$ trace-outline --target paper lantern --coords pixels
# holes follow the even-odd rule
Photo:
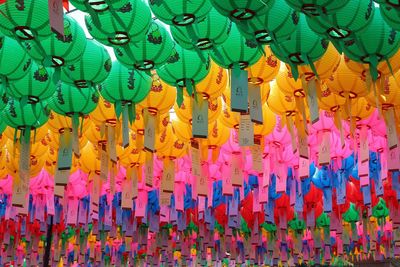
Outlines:
[[[260,85],[260,87],[261,103],[262,103],[266,102],[268,97],[270,93],[270,83],[264,83]],[[222,97],[227,106],[231,107],[231,89],[228,85],[223,92],[223,93]]]
[[[259,49],[258,45],[254,41],[246,40],[245,37],[240,34],[236,25],[232,24],[231,31],[227,40],[221,45],[215,49],[210,53],[213,60],[215,62],[220,66],[227,69],[232,69],[236,67],[243,69],[256,63],[260,58],[262,54]]]
[[[292,35],[290,39],[277,43],[271,43],[271,49],[277,58],[289,64],[290,65],[293,77],[296,79],[298,78],[298,66],[303,65],[310,65],[310,66],[314,73],[316,73],[314,62],[323,56],[327,49],[329,44],[327,40],[320,37],[315,33],[307,26],[305,16],[300,14],[299,24],[296,30]]]
[[[32,61],[30,58],[17,42],[13,39],[6,37],[0,37],[0,74],[7,78],[10,82],[12,80],[16,80],[20,79],[27,74],[30,69]]]
[[[275,114],[279,115],[283,115],[290,116],[296,113],[296,105],[294,99],[294,97],[286,94],[282,92],[279,88],[277,83],[275,82],[271,82],[271,90],[268,98],[267,101],[269,107]]]
[[[54,112],[50,112],[49,119],[46,125],[50,131],[51,130],[54,134],[52,135],[59,134],[61,130],[67,129],[71,129],[72,131],[72,120],[70,117],[58,114]],[[81,134],[85,133],[88,128],[93,124],[91,120],[87,119],[87,117],[85,117],[81,130]],[[58,148],[58,144],[59,140],[58,138],[55,138],[55,140],[51,142],[56,145],[55,148]]]
[[[180,140],[175,136],[171,141],[170,144],[166,150],[161,152],[157,152],[157,155],[162,158],[167,159],[171,159],[171,160],[183,157],[184,156],[188,153],[188,143],[184,142]]]
[[[227,71],[219,66],[211,60],[211,66],[210,71],[206,77],[200,82],[196,86],[196,92],[202,95],[203,99],[209,100],[213,100],[220,96],[227,85],[228,75]]]
[[[28,40],[23,42],[23,46],[27,52],[35,61],[40,62],[44,65],[50,65],[54,67],[58,67],[74,63],[80,60],[86,46],[86,37],[84,31],[74,19],[67,15],[64,15],[64,37],[57,33],[53,33],[50,37],[38,43]]]
[[[49,107],[55,112],[61,115],[74,117],[75,116],[83,116],[88,114],[92,112],[96,107],[99,101],[99,94],[96,89],[90,88],[82,90],[74,86],[63,83],[57,85],[56,91],[53,95],[49,102]]]
[[[46,0],[30,1],[29,2],[14,0],[9,0],[0,5],[0,12],[3,14],[0,18],[0,29],[5,35],[22,40],[35,40],[36,42],[48,38],[52,33],[51,29],[49,26],[49,14],[47,9],[48,3]]]
[[[159,77],[155,71],[154,71],[152,75],[152,83],[150,91],[145,99],[138,104],[141,110],[147,108],[152,115],[168,113],[174,104],[176,97],[176,89],[169,85],[163,82]]]
[[[124,45],[130,42],[137,42],[143,40],[150,26],[151,20],[151,13],[146,4],[141,0],[129,0],[129,2],[121,9],[113,11],[106,11],[98,13],[94,16],[86,16],[85,18],[86,26],[90,34],[98,41],[108,46],[115,46]],[[96,19],[98,19],[100,23],[96,23]]]
[[[50,112],[48,108],[46,103],[42,102],[37,103],[33,104],[28,103],[24,105],[19,101],[15,99],[10,98],[7,105],[3,111],[2,118],[7,125],[15,129],[24,130],[28,130],[35,129],[40,127],[47,122]]]
[[[382,1],[382,3],[380,3],[380,11],[383,18],[388,25],[394,29],[398,31],[400,30],[400,7],[399,3],[395,4],[390,1]]]
[[[346,99],[338,94],[333,93],[331,89],[325,84],[326,85],[321,86],[321,93],[319,94],[318,101],[318,105],[320,109],[328,111],[335,112],[339,110],[341,106],[344,106]]]
[[[196,84],[203,80],[206,77],[210,70],[210,64],[208,58],[206,62],[202,62],[197,53],[189,50],[185,50],[181,47],[177,45],[174,52],[170,58],[167,64],[160,68],[157,72],[160,78],[169,85],[177,87],[177,101],[178,105],[182,104],[183,98],[183,89],[185,86],[189,95],[193,94]]]
[[[342,113],[342,118],[347,119],[351,122],[354,118],[355,121],[359,121],[367,118],[374,112],[374,108],[367,102],[365,98],[358,98],[353,100],[352,100],[350,104],[351,105],[350,110],[345,109],[341,109]]]
[[[116,116],[115,109],[113,104],[107,101],[102,97],[100,97],[96,108],[90,115],[91,120],[95,123],[95,124],[100,125],[104,123],[115,125],[116,123]]]
[[[366,96],[368,92],[366,83],[361,76],[356,73],[351,71],[346,65],[343,58],[342,58],[341,62],[338,68],[334,74],[330,79],[326,80],[327,86],[334,92],[338,94],[343,97],[352,99],[353,98],[361,97]]]
[[[37,103],[48,98],[52,96],[55,91],[56,85],[53,79],[53,70],[50,68],[46,68],[42,66],[38,66],[34,62],[29,73],[24,77],[18,80],[9,83],[9,86],[6,91],[8,95],[14,98],[23,99],[27,100],[31,103]]]
[[[70,0],[71,4],[76,8],[84,12],[88,12],[92,10],[95,12],[101,12],[106,11],[110,9],[116,10],[124,7],[128,2],[128,0],[115,0],[111,1],[107,0],[99,1],[79,0]]]
[[[154,21],[151,24],[146,36],[141,41],[134,43],[129,43],[126,45],[114,48],[115,54],[118,60],[127,67],[129,68],[133,67],[139,70],[148,70],[160,67],[167,62],[171,55],[174,47],[174,42],[163,25],[160,22]]]
[[[135,104],[141,102],[148,94],[151,88],[152,82],[151,77],[144,73],[137,71],[128,69],[121,64],[117,61],[114,61],[112,69],[109,76],[102,85],[101,89],[101,93],[104,99],[114,104],[115,106],[117,118],[121,115],[123,107],[131,106],[133,110],[131,114],[131,121],[135,120],[132,116],[135,108]]]
[[[253,65],[248,68],[248,77],[249,75],[248,81],[253,84],[260,84],[267,83],[273,80],[278,73],[280,66],[280,62],[273,54],[269,47],[265,45],[264,52],[265,54]]]
[[[85,50],[80,59],[79,62],[66,66],[62,68],[61,79],[64,83],[73,84],[79,88],[87,88],[93,86],[102,82],[106,79],[109,74],[111,70],[112,64],[110,56],[105,48],[97,42],[92,40],[88,40]]]
[[[240,31],[247,39],[254,40],[261,44],[268,44],[272,42],[279,42],[287,40],[295,30],[299,20],[299,16],[298,12],[289,7],[284,0],[275,0],[272,1],[269,9],[264,14],[255,16],[250,20],[238,23],[237,25]]]
[[[226,41],[229,35],[231,28],[231,23],[228,18],[218,13],[215,9],[211,9],[211,10],[204,19],[192,25],[186,27],[178,26],[171,26],[171,32],[172,36],[177,43],[185,49],[193,50],[191,49],[207,50],[212,49],[220,45]]]
[[[307,17],[307,21],[310,28],[317,33],[322,35],[332,40],[336,47],[341,51],[343,44],[339,43],[347,41],[356,34],[363,32],[372,20],[374,15],[375,10],[374,5],[372,0],[356,0],[352,1],[348,1],[344,7],[332,14],[325,16],[317,16]]]
[[[321,16],[327,14],[332,14],[343,8],[347,3],[351,1],[352,0],[339,0],[335,1],[323,0],[286,0],[286,1],[290,6],[296,10],[300,11],[309,16]]]
[[[343,50],[346,56],[352,60],[363,63],[369,64],[371,76],[374,81],[378,78],[378,70],[377,72],[378,63],[382,61],[387,60],[395,54],[400,46],[400,38],[396,31],[387,26],[379,12],[375,12],[373,19],[364,32],[355,35],[355,38],[348,42],[346,42]]]
[[[228,17],[232,20],[243,21],[252,19],[255,16],[261,15],[267,12],[274,0],[258,1],[244,0],[230,0],[223,2],[216,0],[211,0],[212,5],[223,15]]]
[[[378,92],[371,91],[365,98],[371,105],[376,107],[377,103],[383,107],[381,108],[385,110],[391,107],[398,107],[400,104],[400,85],[399,81],[400,77],[400,73],[398,72],[393,76],[380,78],[383,79],[379,84],[378,88]],[[376,98],[376,97],[378,98],[378,103]]]
[[[161,1],[155,0],[156,1],[150,0],[149,5],[152,11],[156,16],[159,19],[163,22],[169,25],[185,26],[202,21],[206,16],[211,9],[211,4],[206,0],[197,0],[189,2],[182,0],[165,0]]]
[[[192,98],[188,97],[184,97],[183,103],[179,108],[177,103],[176,105],[175,103],[174,109],[178,118],[187,124],[191,124],[192,122],[192,102],[190,101],[196,101]],[[222,99],[218,98],[211,101],[205,102],[204,101],[204,105],[208,103],[208,124],[210,124],[214,122],[219,116],[221,112],[222,106]]]

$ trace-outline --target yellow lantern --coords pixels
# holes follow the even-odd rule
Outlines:
[[[31,142],[36,142],[39,140],[43,139],[43,138],[47,133],[48,129],[46,125],[46,124],[41,127],[31,131]],[[15,134],[15,129],[7,126],[3,133],[8,139],[14,140]],[[17,134],[16,138],[17,137],[15,141],[17,141],[19,140],[19,136]]]
[[[302,84],[301,79],[299,79],[295,80],[292,75],[291,71],[284,65],[282,65],[278,74],[276,78],[276,83],[279,89],[284,93],[288,95],[292,95],[296,97],[305,97],[306,95],[305,90],[304,92]]]
[[[359,121],[368,118],[374,111],[375,110],[371,104],[369,104],[365,98],[359,98],[352,100],[349,107],[347,109],[346,106],[342,110],[342,118],[346,119],[350,121]]]
[[[318,95],[318,100],[319,108],[326,111],[335,112],[339,110],[341,106],[345,104],[346,99],[338,94],[334,94],[326,84],[322,84],[321,88],[321,92]]]
[[[183,97],[183,102],[180,108],[179,108],[177,104],[174,105],[174,109],[178,118],[183,122],[187,124],[191,124],[192,120],[192,101],[196,101],[192,98],[187,97]],[[219,116],[221,112],[222,106],[222,102],[221,98],[219,98],[212,100],[208,101],[208,124],[210,124],[214,122]]]
[[[31,156],[30,159],[30,165],[29,176],[31,177],[35,177],[39,174],[43,167],[45,162],[45,158],[43,157],[39,157]],[[8,172],[8,173],[14,177],[17,177],[19,172],[19,157],[14,157],[11,153],[7,153],[6,158],[6,164]]]
[[[259,138],[266,135],[270,134],[274,129],[276,124],[276,116],[272,111],[267,104],[268,103],[264,103],[262,107],[263,121],[265,122],[261,124],[254,124],[254,134],[255,138]]]
[[[261,84],[260,85],[260,91],[261,99],[261,103],[264,103],[267,99],[269,95],[270,90],[270,86],[269,82],[265,82]],[[231,106],[231,90],[230,86],[227,86],[223,92],[222,97],[222,98],[227,105],[230,106]]]
[[[215,161],[216,161],[219,155],[220,147],[227,142],[230,136],[230,130],[221,123],[219,119],[213,123],[212,127],[209,127],[209,131],[208,138],[206,139],[200,139],[200,148],[202,153],[202,157],[205,161],[208,157],[208,151],[211,150],[214,162]]]
[[[270,49],[269,46],[265,46],[264,50],[265,54],[260,58],[258,62],[248,68],[248,79],[249,83],[256,84],[262,84],[267,83],[273,80],[279,71],[280,67],[280,62],[275,56]]]
[[[377,104],[381,106],[383,110],[393,107],[398,108],[400,105],[400,72],[396,72],[394,76],[388,76],[382,77],[378,81],[378,91],[375,96],[375,92],[372,91],[365,97],[369,104],[373,106],[377,107]]]
[[[224,103],[222,110],[222,113],[219,119],[219,120],[223,126],[230,128],[239,129],[240,117],[240,113],[236,112],[232,112],[227,104]]]
[[[173,134],[173,139],[169,146],[168,145],[168,149],[163,151],[157,152],[157,156],[161,157],[159,158],[169,159],[173,160],[174,159],[180,158],[184,156],[188,153],[188,143],[183,141],[179,139],[174,135]]]
[[[72,131],[72,118],[67,116],[63,116],[58,114],[54,112],[51,112],[49,116],[49,120],[46,124],[50,130],[56,133],[60,133],[60,130],[69,129]],[[83,121],[82,129],[82,133],[86,131],[88,127],[92,124],[92,122],[89,118],[89,116],[86,116]]]
[[[228,73],[225,69],[217,65],[215,62],[211,61],[211,67],[210,71],[206,77],[200,82],[196,86],[196,90],[198,97],[202,96],[204,100],[213,100],[220,96],[227,85],[227,81]],[[185,90],[183,95],[188,96],[187,92]]]
[[[191,125],[183,122],[177,118],[172,120],[171,121],[171,122],[174,134],[181,140],[186,142],[190,142],[192,138],[192,129]]]
[[[354,72],[350,70],[344,61],[343,57],[336,71],[332,76],[332,77],[326,80],[327,85],[330,89],[330,90],[339,95],[348,99],[353,99],[359,97],[365,97],[368,93],[367,85],[365,81],[360,74]]]
[[[269,107],[275,114],[283,116],[292,116],[296,114],[296,105],[294,97],[291,95],[285,94],[285,92],[281,91],[279,86],[278,86],[277,82],[271,82],[271,89],[267,102]]]
[[[8,170],[6,166],[6,150],[2,149],[1,151],[0,149],[0,179],[2,179],[6,177],[8,173]]]
[[[151,115],[162,114],[168,113],[170,109],[171,109],[175,102],[176,96],[176,89],[173,87],[165,83],[160,79],[155,71],[152,71],[152,85],[149,93],[145,99],[137,105],[142,109],[147,109]]]
[[[327,79],[332,76],[332,75],[336,70],[341,60],[341,57],[332,43],[329,43],[327,50],[323,56],[318,60],[314,64],[316,72],[318,75],[318,79],[321,80]],[[305,80],[308,81],[315,78],[316,75],[309,65],[302,65],[298,67],[299,73],[299,77],[304,76]]]
[[[377,68],[378,72],[378,79],[382,76],[389,76],[399,71],[400,69],[400,51],[397,51],[389,60],[389,64],[384,60],[379,63]],[[345,61],[347,66],[353,71],[357,73],[362,75],[365,78],[368,73],[369,75],[369,65],[353,61],[345,57]]]
[[[100,176],[100,161],[98,156],[98,152],[95,146],[95,145],[90,142],[88,142],[85,147],[82,148],[81,153],[84,155],[91,155],[90,157],[88,156],[86,157],[84,156],[80,158],[81,170],[86,173],[88,174],[92,173],[96,173]]]
[[[132,150],[128,157],[125,158],[120,161],[121,165],[126,168],[130,168],[142,166],[145,162],[146,158],[146,152],[143,150],[133,149],[135,150]]]
[[[103,97],[99,97],[99,102],[96,108],[90,115],[91,120],[95,123],[101,126],[104,122],[108,125],[115,126],[116,124],[116,115],[115,111],[114,106],[113,104],[103,99]]]

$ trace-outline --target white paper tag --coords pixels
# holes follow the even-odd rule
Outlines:
[[[239,133],[239,145],[242,146],[253,146],[254,144],[254,128],[253,123],[251,120],[250,115],[245,114],[241,114],[240,118]]]
[[[145,123],[144,142],[145,149],[150,152],[155,152],[155,148],[156,128],[156,117],[151,115],[152,114],[147,114],[147,116],[144,116],[147,118]]]
[[[115,139],[116,137],[115,131],[115,127],[108,126],[107,129],[108,133],[107,140],[107,149],[109,153],[109,157],[112,162],[117,163],[116,143]]]
[[[260,87],[259,85],[249,84],[249,99],[250,115],[252,122],[260,124],[264,123],[263,122],[263,114],[262,109],[261,92]]]
[[[259,173],[262,173],[263,171],[263,162],[262,153],[262,149],[260,144],[256,144],[250,147],[250,148],[252,156],[253,170],[254,170]]]
[[[168,161],[164,161],[164,165],[162,177],[161,186],[162,191],[166,192],[171,193],[174,191],[175,171],[175,164],[173,161],[167,160]]]
[[[307,94],[308,104],[310,109],[310,113],[311,121],[313,124],[317,122],[319,119],[319,106],[318,108],[317,94],[316,81],[317,80],[313,79],[309,81],[308,86]]]

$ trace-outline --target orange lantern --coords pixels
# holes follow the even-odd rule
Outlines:
[[[273,80],[279,71],[280,67],[280,61],[273,54],[269,47],[270,46],[265,46],[264,51],[265,54],[260,58],[258,62],[251,66],[247,68],[248,72],[248,79],[249,83],[256,84],[262,84],[267,83]]]

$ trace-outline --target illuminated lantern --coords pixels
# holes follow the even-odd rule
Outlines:
[[[254,65],[248,67],[249,76],[248,81],[253,84],[260,84],[267,83],[273,80],[278,73],[280,68],[280,61],[274,56],[272,52],[267,45],[264,49],[265,56],[264,54]]]
[[[29,1],[29,2],[13,0],[3,2],[0,6],[0,12],[3,14],[0,18],[0,29],[5,35],[22,40],[34,40],[38,42],[49,37],[52,33],[52,32],[49,26],[49,14],[46,8],[48,4],[47,0]]]
[[[276,57],[290,65],[293,77],[296,79],[298,78],[298,66],[305,65],[309,65],[313,72],[313,73],[317,75],[317,71],[315,68],[314,62],[321,58],[327,50],[329,43],[327,40],[320,37],[308,27],[306,20],[304,15],[300,15],[299,24],[289,39],[278,43],[271,43],[271,49]]]
[[[188,152],[188,144],[182,141],[175,137],[174,137],[169,144],[168,149],[165,150],[157,153],[158,156],[164,159],[168,159],[172,160],[180,158],[185,156]]]
[[[40,101],[45,100],[52,96],[55,91],[56,85],[53,80],[53,70],[49,68],[47,70],[44,66],[39,66],[34,63],[31,68],[29,74],[22,78],[18,80],[9,83],[9,87],[6,88],[7,94],[14,98],[23,99],[27,100],[32,103],[36,103]]]
[[[250,20],[237,22],[237,25],[242,34],[248,39],[255,40],[260,44],[269,44],[273,42],[279,42],[287,40],[296,29],[299,19],[299,14],[287,5],[284,0],[275,0],[271,1],[271,5],[266,12],[266,13],[255,16]]]
[[[203,81],[199,82],[196,86],[196,92],[202,95],[203,99],[212,101],[221,95],[223,91],[227,86],[228,74],[226,70],[220,67],[215,63],[211,60],[211,66],[209,74],[205,77]]]
[[[148,109],[149,113],[153,115],[162,114],[168,113],[174,104],[176,97],[176,90],[171,86],[163,82],[159,77],[156,72],[152,72],[152,83],[150,91],[145,99],[137,105],[142,109]]]
[[[14,39],[6,37],[0,37],[0,75],[4,76],[8,81],[16,80],[20,79],[25,76],[30,69],[32,61],[28,55]]]
[[[106,49],[97,42],[92,40],[88,40],[85,50],[81,57],[79,61],[71,65],[66,66],[62,68],[61,79],[64,83],[73,84],[79,88],[86,88],[91,87],[104,81],[108,76],[111,70],[112,63],[109,55]]]
[[[146,36],[141,41],[124,45],[119,47],[115,47],[114,50],[116,56],[119,62],[129,68],[133,67],[139,70],[148,70],[160,67],[166,63],[172,54],[174,46],[174,42],[163,25],[160,22],[154,21],[151,24]]]
[[[213,49],[226,41],[229,35],[231,28],[231,23],[228,18],[218,13],[215,9],[211,9],[211,11],[207,14],[206,18],[192,25],[186,27],[176,26],[171,26],[171,32],[172,36],[177,43],[185,49],[189,49],[208,50]]]
[[[115,46],[124,45],[130,42],[138,42],[144,39],[147,32],[150,26],[151,20],[151,13],[146,4],[141,0],[129,0],[126,5],[118,10],[99,12],[85,17],[86,26],[90,34],[98,41],[108,46]]]
[[[206,77],[210,70],[210,64],[208,59],[205,63],[199,58],[197,53],[189,50],[184,50],[181,46],[176,45],[175,50],[168,61],[169,62],[156,71],[160,78],[169,85],[177,87],[177,103],[179,107],[183,102],[183,88],[185,87],[188,94],[191,95],[195,92],[196,84],[203,80]]]
[[[66,15],[64,17],[64,36],[54,32],[50,37],[38,43],[28,40],[24,41],[22,44],[27,52],[35,61],[40,62],[46,66],[59,67],[66,65],[72,64],[80,60],[86,46],[86,37],[84,31],[74,19]]]
[[[372,20],[375,10],[374,5],[372,0],[356,0],[352,1],[348,1],[344,7],[333,13],[326,16],[313,16],[307,17],[308,24],[313,31],[330,39],[340,51],[342,51],[343,43],[347,41],[356,34],[363,32]]]
[[[180,108],[175,103],[174,109],[178,118],[183,122],[187,124],[192,124],[192,101],[196,101],[193,99],[188,97],[184,97],[184,100]],[[221,112],[222,106],[222,101],[219,97],[217,99],[203,103],[208,103],[208,124],[210,124],[214,122],[219,116]]]
[[[328,0],[286,0],[287,4],[288,4],[293,8],[298,11],[300,11],[309,16],[318,16],[333,14],[341,9],[346,6],[347,3],[351,1],[352,0],[338,0],[333,2]]]
[[[211,9],[211,4],[206,0],[197,0],[189,2],[182,0],[173,0],[153,1],[149,1],[150,7],[155,16],[163,22],[169,25],[186,26],[202,21],[206,16]]]
[[[346,56],[355,61],[367,64],[369,64],[371,77],[375,81],[378,77],[378,63],[382,61],[389,60],[397,51],[400,46],[400,38],[394,29],[388,27],[382,18],[380,12],[375,12],[373,19],[364,32],[355,35],[353,39],[345,43],[343,50]]]
[[[101,124],[105,123],[109,125],[115,125],[116,123],[116,117],[114,105],[100,97],[98,101],[98,104],[96,108],[90,115],[90,117],[94,123],[98,125],[103,125]]]

